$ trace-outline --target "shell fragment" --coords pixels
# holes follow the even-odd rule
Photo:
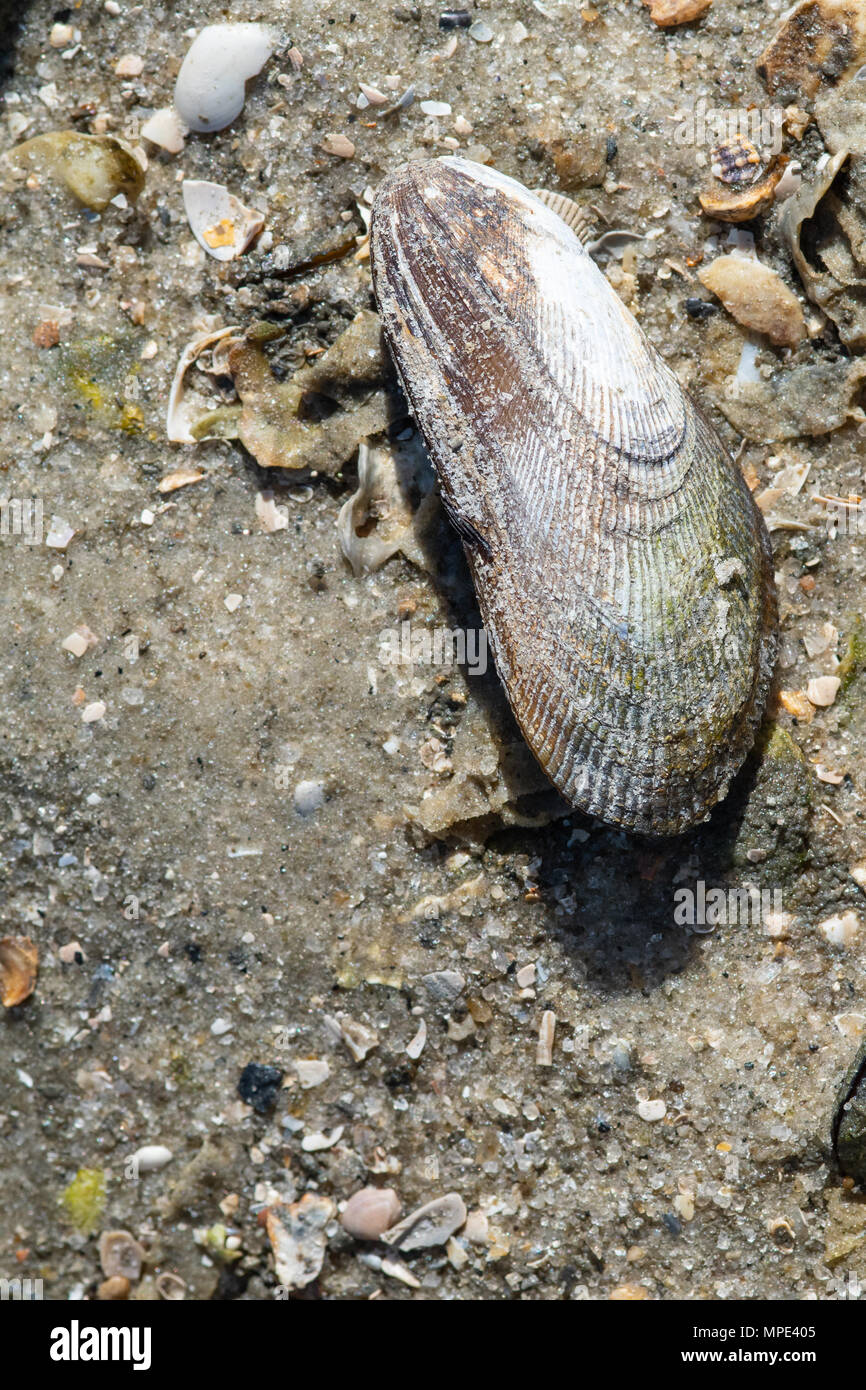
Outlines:
[[[206,26],[195,38],[185,57],[176,81],[174,100],[179,116],[191,130],[203,133],[218,131],[229,125],[242,111],[245,99],[245,82],[260,72],[278,45],[275,31],[267,25],[241,22]]]
[[[241,255],[259,233],[264,225],[264,215],[257,210],[248,208],[222,185],[206,181],[185,180],[182,189],[185,209],[191,230],[197,241],[208,254],[219,261],[229,261]]]

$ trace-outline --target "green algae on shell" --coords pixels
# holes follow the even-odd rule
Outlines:
[[[389,347],[437,472],[444,504],[464,543],[497,669],[524,737],[546,773],[572,805],[614,824],[654,835],[676,834],[708,816],[751,749],[770,686],[778,644],[771,542],[740,471],[568,226],[534,194],[495,170],[451,157],[407,164],[384,181],[374,203],[370,241],[374,287]]]

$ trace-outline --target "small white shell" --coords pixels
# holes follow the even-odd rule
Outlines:
[[[132,1158],[139,1172],[147,1172],[156,1171],[167,1165],[173,1157],[172,1151],[163,1145],[145,1145],[137,1150]]]
[[[190,228],[199,244],[212,257],[224,263],[242,254],[264,225],[264,215],[257,210],[247,207],[223,186],[209,181],[185,180],[182,186],[184,205]]]
[[[166,107],[158,110],[142,125],[140,133],[142,137],[170,153],[175,154],[183,151],[188,128],[181,119],[174,107]]]
[[[245,98],[245,82],[260,72],[278,45],[276,32],[269,26],[257,23],[232,23],[205,26],[196,37],[186,55],[177,78],[174,96],[176,107],[183,121],[194,131],[207,133],[223,129],[241,113]]]

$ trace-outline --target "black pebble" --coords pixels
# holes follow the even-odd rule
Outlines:
[[[459,28],[467,28],[471,26],[472,20],[470,13],[465,10],[457,10],[442,12],[439,17],[439,29],[448,30]]]
[[[685,310],[689,317],[693,319],[698,319],[707,318],[717,312],[717,306],[705,300],[696,297],[692,297],[685,300]]]
[[[274,1107],[283,1077],[283,1071],[278,1067],[253,1062],[244,1067],[238,1082],[238,1092],[242,1100],[253,1107],[258,1114],[265,1114]]]

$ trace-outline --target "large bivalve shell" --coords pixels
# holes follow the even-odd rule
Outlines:
[[[497,668],[522,732],[545,771],[571,804],[612,823],[651,834],[675,834],[704,818],[725,792],[753,742],[772,677],[776,651],[776,609],[770,541],[741,473],[575,236],[557,215],[521,185],[496,171],[455,158],[408,164],[384,181],[373,208],[371,248],[374,285],[389,345],[439,477],[444,502],[463,539]]]

